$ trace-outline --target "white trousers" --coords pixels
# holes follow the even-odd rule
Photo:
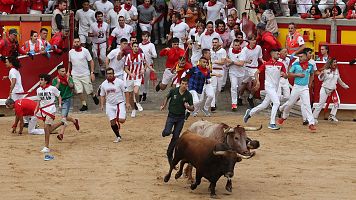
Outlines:
[[[147,94],[149,90],[150,78],[150,74],[151,70],[150,69],[146,69],[144,75],[144,84],[140,86],[140,94],[145,93]]]
[[[199,112],[203,103],[204,103],[204,107],[203,108],[208,111],[210,107],[212,100],[214,96],[213,88],[212,88],[211,84],[205,84],[204,87],[202,94],[198,94],[195,90],[190,90],[191,95],[192,93],[194,108],[194,112]],[[205,96],[207,97],[205,103],[204,102]]]
[[[315,107],[313,113],[314,118],[317,119],[320,113],[323,108],[326,101],[329,95],[330,97],[331,93],[328,93],[326,89],[323,87],[321,87],[320,92],[319,102]],[[330,114],[336,116],[337,111],[338,107],[336,104],[334,104],[331,110]],[[338,93],[336,92],[337,95],[339,100],[338,104],[340,104],[340,99]]]
[[[106,50],[107,46],[105,41],[104,43],[99,44],[95,44],[93,43],[92,45],[93,57],[98,59],[99,58],[102,62],[103,63],[99,66],[104,66],[104,64],[106,57]],[[99,51],[99,55],[98,53]]]
[[[289,83],[288,79],[281,78],[279,84],[278,90],[277,92],[281,101],[286,101],[288,100],[290,96],[290,92]]]
[[[232,104],[237,104],[238,93],[238,89],[241,85],[244,78],[243,76],[239,76],[234,73],[231,73],[230,71],[229,75],[231,84],[231,98]]]
[[[214,94],[215,94],[213,99],[211,103],[211,107],[215,107],[217,98],[219,93],[220,93],[223,85],[223,75],[222,77],[212,76],[211,79],[211,86],[212,84]],[[213,70],[214,75],[215,74],[219,74],[224,75],[225,71],[224,73],[225,70]]]
[[[276,124],[275,121],[276,116],[278,108],[279,108],[280,104],[279,95],[278,97],[277,90],[279,89],[271,87],[265,87],[266,95],[262,103],[250,110],[250,116],[252,116],[257,113],[267,108],[271,101],[273,104],[270,119],[270,124]]]
[[[152,29],[152,25],[150,24],[139,23],[140,29],[143,31],[141,32],[146,31],[150,33],[151,33]]]
[[[45,134],[45,133],[44,129],[36,129],[37,122],[37,118],[36,116],[32,116],[28,119],[30,119],[28,123],[29,123],[28,126],[28,133],[31,134],[36,135],[40,135]],[[27,117],[29,117],[28,115]]]
[[[222,87],[225,87],[229,72],[229,68],[228,68],[224,66],[224,71],[223,80]]]
[[[292,89],[290,98],[289,99],[285,104],[285,106],[283,110],[283,113],[282,118],[287,119],[289,115],[290,111],[292,107],[300,97],[301,100],[301,108],[302,112],[305,111],[305,115],[309,123],[309,125],[313,124],[314,126],[314,118],[312,114],[310,103],[310,98],[308,85],[304,86],[296,85],[294,85]]]

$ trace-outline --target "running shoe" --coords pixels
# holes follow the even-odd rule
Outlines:
[[[160,91],[160,85],[161,81],[159,81],[155,88],[155,91],[158,92]]]
[[[143,108],[140,103],[136,103],[138,111],[141,111],[139,112],[143,111]]]
[[[204,109],[202,109],[202,111],[206,117],[210,117],[211,115],[209,111]]]
[[[117,137],[113,142],[113,143],[117,143],[121,141],[121,137]]]
[[[46,154],[44,158],[44,161],[49,161],[54,159],[54,156],[50,155],[51,154]]]
[[[237,111],[237,104],[232,104],[232,111],[235,112]]]
[[[82,105],[82,108],[81,106],[80,111],[87,111],[88,110],[88,106],[86,105]]]
[[[46,147],[42,147],[44,148],[40,151],[43,153],[49,153],[50,151],[50,149]]]
[[[97,96],[95,94],[92,98],[96,106],[97,105],[99,104],[99,100]]]
[[[247,109],[243,118],[245,124],[246,123],[247,123],[249,118],[251,118],[250,114],[251,110],[252,109]]]
[[[268,128],[274,130],[278,130],[281,128],[275,124],[270,124],[269,123]]]
[[[339,120],[333,115],[329,115],[328,119],[329,121],[338,122]]]
[[[136,117],[136,110],[132,110],[131,117],[134,118]]]
[[[79,120],[77,119],[76,118],[74,124],[77,131],[81,130],[80,129]]]
[[[279,118],[277,121],[277,123],[281,125],[282,124],[283,124],[286,119],[282,118]]]
[[[304,120],[306,121],[303,121],[302,125],[306,125],[305,126],[309,124],[308,120]]]

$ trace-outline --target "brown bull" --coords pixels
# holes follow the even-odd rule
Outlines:
[[[201,120],[193,123],[188,129],[190,131],[198,134],[204,137],[208,137],[215,140],[226,144],[233,150],[240,154],[243,159],[251,158],[255,153],[250,151],[250,149],[255,149],[259,147],[259,142],[255,140],[252,140],[246,136],[246,131],[258,131],[263,127],[261,126],[257,128],[255,127],[245,127],[238,125],[234,128],[229,126],[224,123],[213,123],[205,120]],[[185,170],[185,173],[191,183],[193,179],[192,176],[192,166],[188,165]],[[225,187],[227,191],[232,192],[232,184],[229,178]]]
[[[234,174],[234,169],[235,163],[242,160],[239,154],[232,150],[225,144],[209,138],[203,137],[191,132],[187,131],[179,138],[175,147],[174,158],[170,164],[170,168],[168,174],[164,177],[164,182],[168,182],[171,176],[172,171],[176,165],[180,162],[180,167],[178,172],[176,173],[175,178],[178,179],[182,174],[183,168],[185,163],[191,163],[196,169],[196,177],[195,182],[190,185],[192,190],[196,189],[201,182],[202,177],[206,178],[210,183],[209,188],[211,197],[216,195],[215,191],[216,183],[219,179],[223,175],[231,179]]]

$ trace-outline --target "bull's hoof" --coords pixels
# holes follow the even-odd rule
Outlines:
[[[198,187],[197,186],[196,184],[191,184],[190,188],[192,189],[190,190],[194,190]]]
[[[177,179],[181,177],[182,176],[182,172],[179,173],[178,171],[175,175],[175,179]]]
[[[164,182],[168,182],[170,179],[170,175],[166,175],[164,178]]]

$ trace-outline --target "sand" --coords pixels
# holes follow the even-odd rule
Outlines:
[[[0,200],[17,199],[209,199],[208,182],[204,179],[195,191],[190,190],[186,180],[182,178],[175,180],[173,175],[168,183],[163,183],[163,178],[169,169],[165,154],[170,137],[163,138],[161,134],[166,118],[166,112],[150,111],[143,111],[136,119],[129,118],[122,128],[123,141],[118,144],[112,143],[114,135],[104,114],[73,114],[80,119],[81,129],[78,133],[73,126],[69,126],[63,141],[58,141],[55,135],[51,135],[51,147],[55,159],[47,162],[43,160],[43,155],[40,151],[44,141],[44,136],[38,136],[28,135],[26,130],[22,136],[10,133],[13,117],[0,118],[0,154]],[[249,137],[260,140],[261,146],[254,158],[236,164],[232,194],[224,190],[226,179],[222,176],[217,185],[217,194],[219,199],[274,199],[356,199],[356,123],[350,122],[329,123],[325,121],[319,121],[317,133],[310,133],[306,126],[302,126],[300,118],[292,118],[286,121],[282,129],[278,131],[273,131],[266,128],[267,120],[265,116],[259,115],[250,120],[248,124],[253,125],[264,124],[263,130],[256,132],[248,132]],[[242,117],[228,112],[216,114],[207,120],[218,122],[224,122],[230,125],[242,124]],[[185,129],[192,123],[200,118],[190,118],[185,125]]]

